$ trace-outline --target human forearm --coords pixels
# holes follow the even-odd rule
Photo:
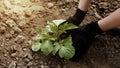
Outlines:
[[[87,11],[92,0],[80,0],[79,3],[78,8],[84,11]]]
[[[98,22],[99,27],[104,31],[106,31],[113,28],[120,26],[120,8],[118,9],[105,18],[99,21]]]

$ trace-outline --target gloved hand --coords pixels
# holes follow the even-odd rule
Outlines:
[[[70,34],[72,37],[73,45],[75,49],[75,54],[73,58],[70,59],[74,61],[79,61],[79,59],[86,53],[89,48],[91,44],[94,39],[94,37],[98,34],[102,33],[103,32],[99,27],[97,23],[98,22],[91,22],[91,23],[81,27],[74,29],[66,31],[66,33],[64,33],[59,37],[61,38],[65,38],[69,36]],[[85,16],[86,12],[83,11],[79,9],[77,9],[75,15],[74,16],[67,19],[64,23],[69,22],[69,23],[73,23],[74,25],[79,26],[80,22],[81,23]]]
[[[71,23],[77,26],[79,26],[79,25],[83,20],[86,14],[86,12],[81,10],[82,9],[77,8],[76,12],[75,13],[72,17],[70,17],[64,22],[62,23],[67,23],[65,22]],[[63,33],[60,37],[60,38],[64,38],[69,36],[70,34],[75,32],[75,29],[71,29],[73,30],[67,30],[65,34]]]
[[[74,31],[70,34],[72,37],[73,45],[75,49],[75,54],[73,58],[70,59],[74,61],[79,61],[79,60],[85,53],[85,51],[86,53],[89,48],[96,35],[101,34],[103,32],[99,27],[97,22],[91,22],[91,23],[84,26],[82,26],[78,28],[73,30]]]
[[[92,22],[89,24],[79,27],[79,28],[66,31],[67,33],[62,34],[61,36],[64,36],[61,38],[64,38],[70,35],[72,36],[73,45],[72,43],[73,47],[74,45],[75,50],[75,54],[72,59],[71,57],[72,62],[73,61],[79,61],[84,55],[88,50],[91,45],[91,44],[94,39],[96,35],[103,33],[103,32],[99,27],[97,21],[96,22]],[[84,13],[80,12],[79,14],[79,9],[77,9],[76,14],[72,17],[71,17],[64,22],[69,22],[74,24],[78,26],[79,26],[79,25],[82,21],[83,20],[86,13],[87,12],[82,12]],[[118,34],[116,35],[120,35],[120,29],[115,30],[117,29],[110,29],[112,30],[108,30],[107,33],[112,34],[116,32],[118,32],[114,35]]]
[[[65,22],[73,23],[74,25],[79,26],[79,25],[83,20],[86,14],[86,12],[81,10],[82,9],[77,8],[77,9],[74,15],[73,16],[68,18]]]

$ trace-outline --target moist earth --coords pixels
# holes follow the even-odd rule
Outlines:
[[[117,36],[112,36],[109,34],[104,33],[99,35],[98,35],[92,44],[88,52],[79,62],[73,62],[69,60],[65,60],[61,59],[57,56],[53,56],[51,55],[47,56],[47,57],[42,54],[42,52],[34,52],[31,50],[31,46],[33,42],[34,37],[38,34],[37,30],[37,27],[45,27],[47,21],[51,21],[55,19],[66,19],[74,14],[77,6],[78,4],[78,0],[0,0],[0,68],[120,68],[120,38]],[[118,0],[93,0],[88,11],[84,20],[81,25],[84,25],[92,21],[94,21],[99,20],[107,16],[112,12],[116,10],[116,9],[120,7],[120,1]]]

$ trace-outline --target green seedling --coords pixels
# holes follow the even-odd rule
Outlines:
[[[39,28],[38,30],[39,34],[35,37],[34,42],[32,46],[32,50],[36,52],[37,51],[42,51],[44,55],[45,54],[47,56],[50,54],[56,55],[57,54],[61,57],[59,58],[69,59],[73,57],[75,53],[75,49],[72,45],[72,37],[70,36],[66,37],[68,38],[60,39],[60,36],[61,34],[66,32],[66,30],[70,30],[72,29],[79,28],[71,23],[65,22],[67,23],[62,23],[66,20],[61,20],[63,19],[60,20],[54,20],[51,22],[47,22],[47,26],[43,29],[44,28]]]

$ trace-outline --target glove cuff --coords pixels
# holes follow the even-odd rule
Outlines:
[[[68,22],[72,23],[77,26],[79,26],[79,25],[83,20],[87,12],[84,11],[78,8],[77,9],[74,15],[67,20]]]
[[[94,21],[96,22],[92,22],[84,27],[86,31],[87,32],[93,37],[104,32],[105,31],[102,31],[98,24],[98,21]]]
[[[108,34],[112,36],[116,36],[120,37],[120,28],[115,28],[111,29],[105,32]]]

